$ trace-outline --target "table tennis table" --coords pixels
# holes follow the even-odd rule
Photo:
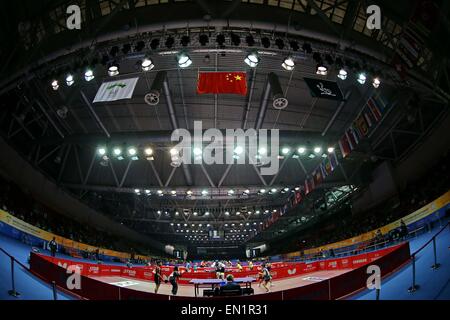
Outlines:
[[[227,282],[226,280],[218,279],[193,279],[189,282],[194,285],[195,297],[197,297],[199,293],[199,290],[201,287],[206,288],[212,287],[211,288],[213,291],[217,285],[221,286],[226,284]],[[241,284],[245,284],[245,288],[250,288],[252,287],[252,283],[256,281],[256,279],[252,277],[247,277],[243,278],[238,278],[234,279],[234,283],[241,285]]]

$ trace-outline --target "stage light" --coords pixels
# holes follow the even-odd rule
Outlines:
[[[172,156],[178,156],[179,155],[179,151],[176,149],[174,148],[170,150],[171,157]]]
[[[187,47],[189,45],[190,41],[191,41],[189,36],[183,36],[181,39],[181,44],[183,47]]]
[[[225,213],[226,216],[229,216],[230,214],[227,210]],[[227,224],[226,226],[228,226]]]
[[[231,43],[232,41],[233,45],[238,46],[241,44],[241,40],[240,36],[234,33],[231,33]]]
[[[68,76],[67,74],[66,81],[67,86],[69,86],[69,87],[73,85],[75,83],[73,75],[69,74]]]
[[[284,41],[280,38],[277,38],[275,41],[275,43],[279,50],[283,50],[285,46],[285,45]]]
[[[190,191],[188,191],[185,193],[189,196],[192,196],[193,192],[189,190]]]
[[[348,76],[348,72],[344,69],[340,69],[337,77],[342,80],[346,80]]]
[[[335,149],[334,147],[329,147],[327,151],[329,152],[327,153],[331,153],[329,154],[334,153]]]
[[[250,195],[250,189],[249,191],[248,189],[243,192],[248,195],[249,193]]]
[[[128,149],[128,152],[129,156],[133,156],[137,155],[137,152],[136,148],[132,147]]]
[[[239,146],[235,148],[234,153],[237,155],[241,155],[244,151],[244,149],[240,146]]]
[[[255,41],[253,36],[251,35],[250,35],[246,37],[246,43],[249,44],[247,45],[251,47],[255,45]]]
[[[322,152],[322,148],[320,147],[315,147],[314,150],[315,153],[318,154]]]
[[[140,193],[140,189],[136,189],[134,190],[136,194],[139,194]]]
[[[207,190],[203,190],[202,193],[203,196],[207,196],[208,195],[208,191]]]
[[[120,156],[122,154],[122,150],[119,148],[115,148],[113,151],[114,155],[116,156]]]
[[[155,38],[154,40],[153,38],[150,44],[150,48],[153,50],[155,50],[159,47],[160,43],[160,40]]]
[[[258,153],[261,155],[267,155],[267,149],[263,147],[259,149]]]
[[[292,57],[286,57],[284,61],[282,65],[282,66],[285,70],[290,71],[294,70],[295,66],[295,63]]]
[[[189,56],[185,53],[181,53],[177,56],[178,66],[181,68],[185,68],[189,67],[193,63]]]
[[[173,190],[174,191],[171,191],[172,196],[176,196],[177,195],[177,191]]]
[[[149,190],[145,190],[145,193],[148,195],[152,194],[151,193],[151,191]]]
[[[323,63],[319,63],[317,66],[316,73],[318,75],[326,76],[328,73],[328,69]]]
[[[265,194],[266,192],[266,190],[265,189],[261,189],[260,192],[261,194]]]
[[[201,36],[200,34],[199,41],[202,46],[206,46],[207,43],[209,43],[209,38],[206,34],[202,34]]]
[[[223,47],[224,44],[226,39],[225,40],[225,36],[223,34],[219,34],[218,36],[217,34],[216,41],[219,45],[221,47]]]
[[[261,40],[261,44],[262,44],[265,49],[266,47],[266,49],[270,47],[271,45],[270,39],[267,37],[263,37]]]
[[[234,190],[229,190],[228,193],[229,195],[233,195],[235,193]]]
[[[119,65],[115,62],[113,62],[108,68],[108,74],[111,78],[112,77],[116,76],[120,74],[119,67]]]
[[[282,149],[282,153],[283,155],[287,155],[291,152],[290,148],[285,147],[285,148]]]
[[[260,59],[257,53],[255,52],[251,52],[253,53],[249,53],[245,59],[245,63],[252,68],[253,68],[257,67],[260,61]]]
[[[306,152],[306,148],[302,147],[299,147],[301,148],[297,148],[299,149],[297,150],[299,154],[304,154]]]
[[[152,148],[146,148],[145,151],[144,151],[147,156],[152,156],[154,152]]]
[[[367,80],[367,76],[363,73],[360,73],[358,76],[357,80],[361,85],[365,84],[366,80]]]
[[[163,191],[162,190],[158,190],[157,193],[159,196],[163,196]]]
[[[59,88],[59,84],[58,80],[53,80],[51,84],[54,91],[57,91]]]
[[[106,148],[102,147],[98,148],[98,154],[101,156],[107,155],[106,154],[107,151]]]
[[[275,188],[274,188],[272,189],[271,190],[272,193],[276,193],[279,191]]]
[[[142,70],[145,72],[151,71],[155,67],[151,59],[149,58],[144,58],[144,59],[141,64]]]
[[[201,156],[203,154],[202,149],[198,148],[194,148],[193,152],[195,156]]]
[[[377,89],[381,84],[381,82],[379,78],[374,78],[373,81],[372,86],[373,84],[373,87]]]
[[[171,49],[173,46],[175,42],[174,38],[170,36],[171,37],[168,37],[165,43],[166,47],[169,49]]]
[[[94,79],[95,78],[94,73],[92,69],[87,69],[85,72],[84,77],[87,82],[88,82]]]

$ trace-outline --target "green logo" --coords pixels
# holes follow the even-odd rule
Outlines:
[[[123,83],[115,83],[117,84],[113,84],[107,87],[107,90],[111,90],[117,87],[122,88],[122,89],[126,87],[127,85]]]

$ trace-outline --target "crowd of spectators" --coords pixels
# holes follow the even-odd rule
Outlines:
[[[130,252],[138,254],[147,254],[141,248],[139,244],[132,243],[104,231],[99,230],[86,224],[82,224],[74,220],[60,214],[50,209],[34,199],[31,195],[27,194],[12,182],[5,179],[0,176],[0,209],[38,228],[65,238],[102,249]],[[94,250],[81,252],[82,257],[98,261],[99,251],[95,248]],[[137,259],[132,259],[136,263],[144,262]]]
[[[335,214],[315,223],[313,226],[303,231],[300,237],[297,235],[293,240],[279,248],[273,248],[276,250],[280,249],[281,253],[285,253],[313,248],[351,238],[380,228],[400,219],[405,216],[423,207],[445,193],[450,189],[450,173],[449,168],[450,158],[450,154],[448,153],[440,158],[435,165],[423,177],[418,177],[403,190],[399,192],[398,196],[370,210],[353,215],[350,203]],[[386,235],[382,235],[382,239],[388,240],[401,236],[393,232]]]

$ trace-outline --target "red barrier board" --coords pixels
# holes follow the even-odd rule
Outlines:
[[[308,300],[325,300],[341,298],[365,287],[368,276],[366,266],[376,260],[376,265],[380,267],[383,277],[410,260],[409,243],[378,251],[357,256],[307,264],[290,264],[286,266],[280,266],[274,270],[279,278],[298,275],[309,270],[332,270],[345,266],[359,266],[354,270],[324,281],[297,288],[265,294],[241,297],[242,300],[297,300],[301,299]],[[50,282],[54,281],[59,287],[66,288],[66,282],[71,273],[67,273],[66,268],[71,265],[77,265],[81,267],[82,281],[82,286],[80,290],[75,289],[70,291],[80,296],[93,300],[169,300],[169,296],[159,295],[137,291],[127,288],[121,288],[89,278],[89,276],[105,276],[118,275],[139,278],[148,276],[149,268],[141,268],[131,269],[124,267],[106,266],[82,263],[39,255],[32,252],[30,264],[31,271]],[[170,297],[174,300],[194,300],[190,297]],[[168,272],[172,269],[166,266],[164,272]],[[293,273],[294,268],[298,268],[298,273]],[[205,298],[196,298],[197,301]],[[206,276],[210,273],[202,273]],[[322,267],[331,269],[321,269]]]

